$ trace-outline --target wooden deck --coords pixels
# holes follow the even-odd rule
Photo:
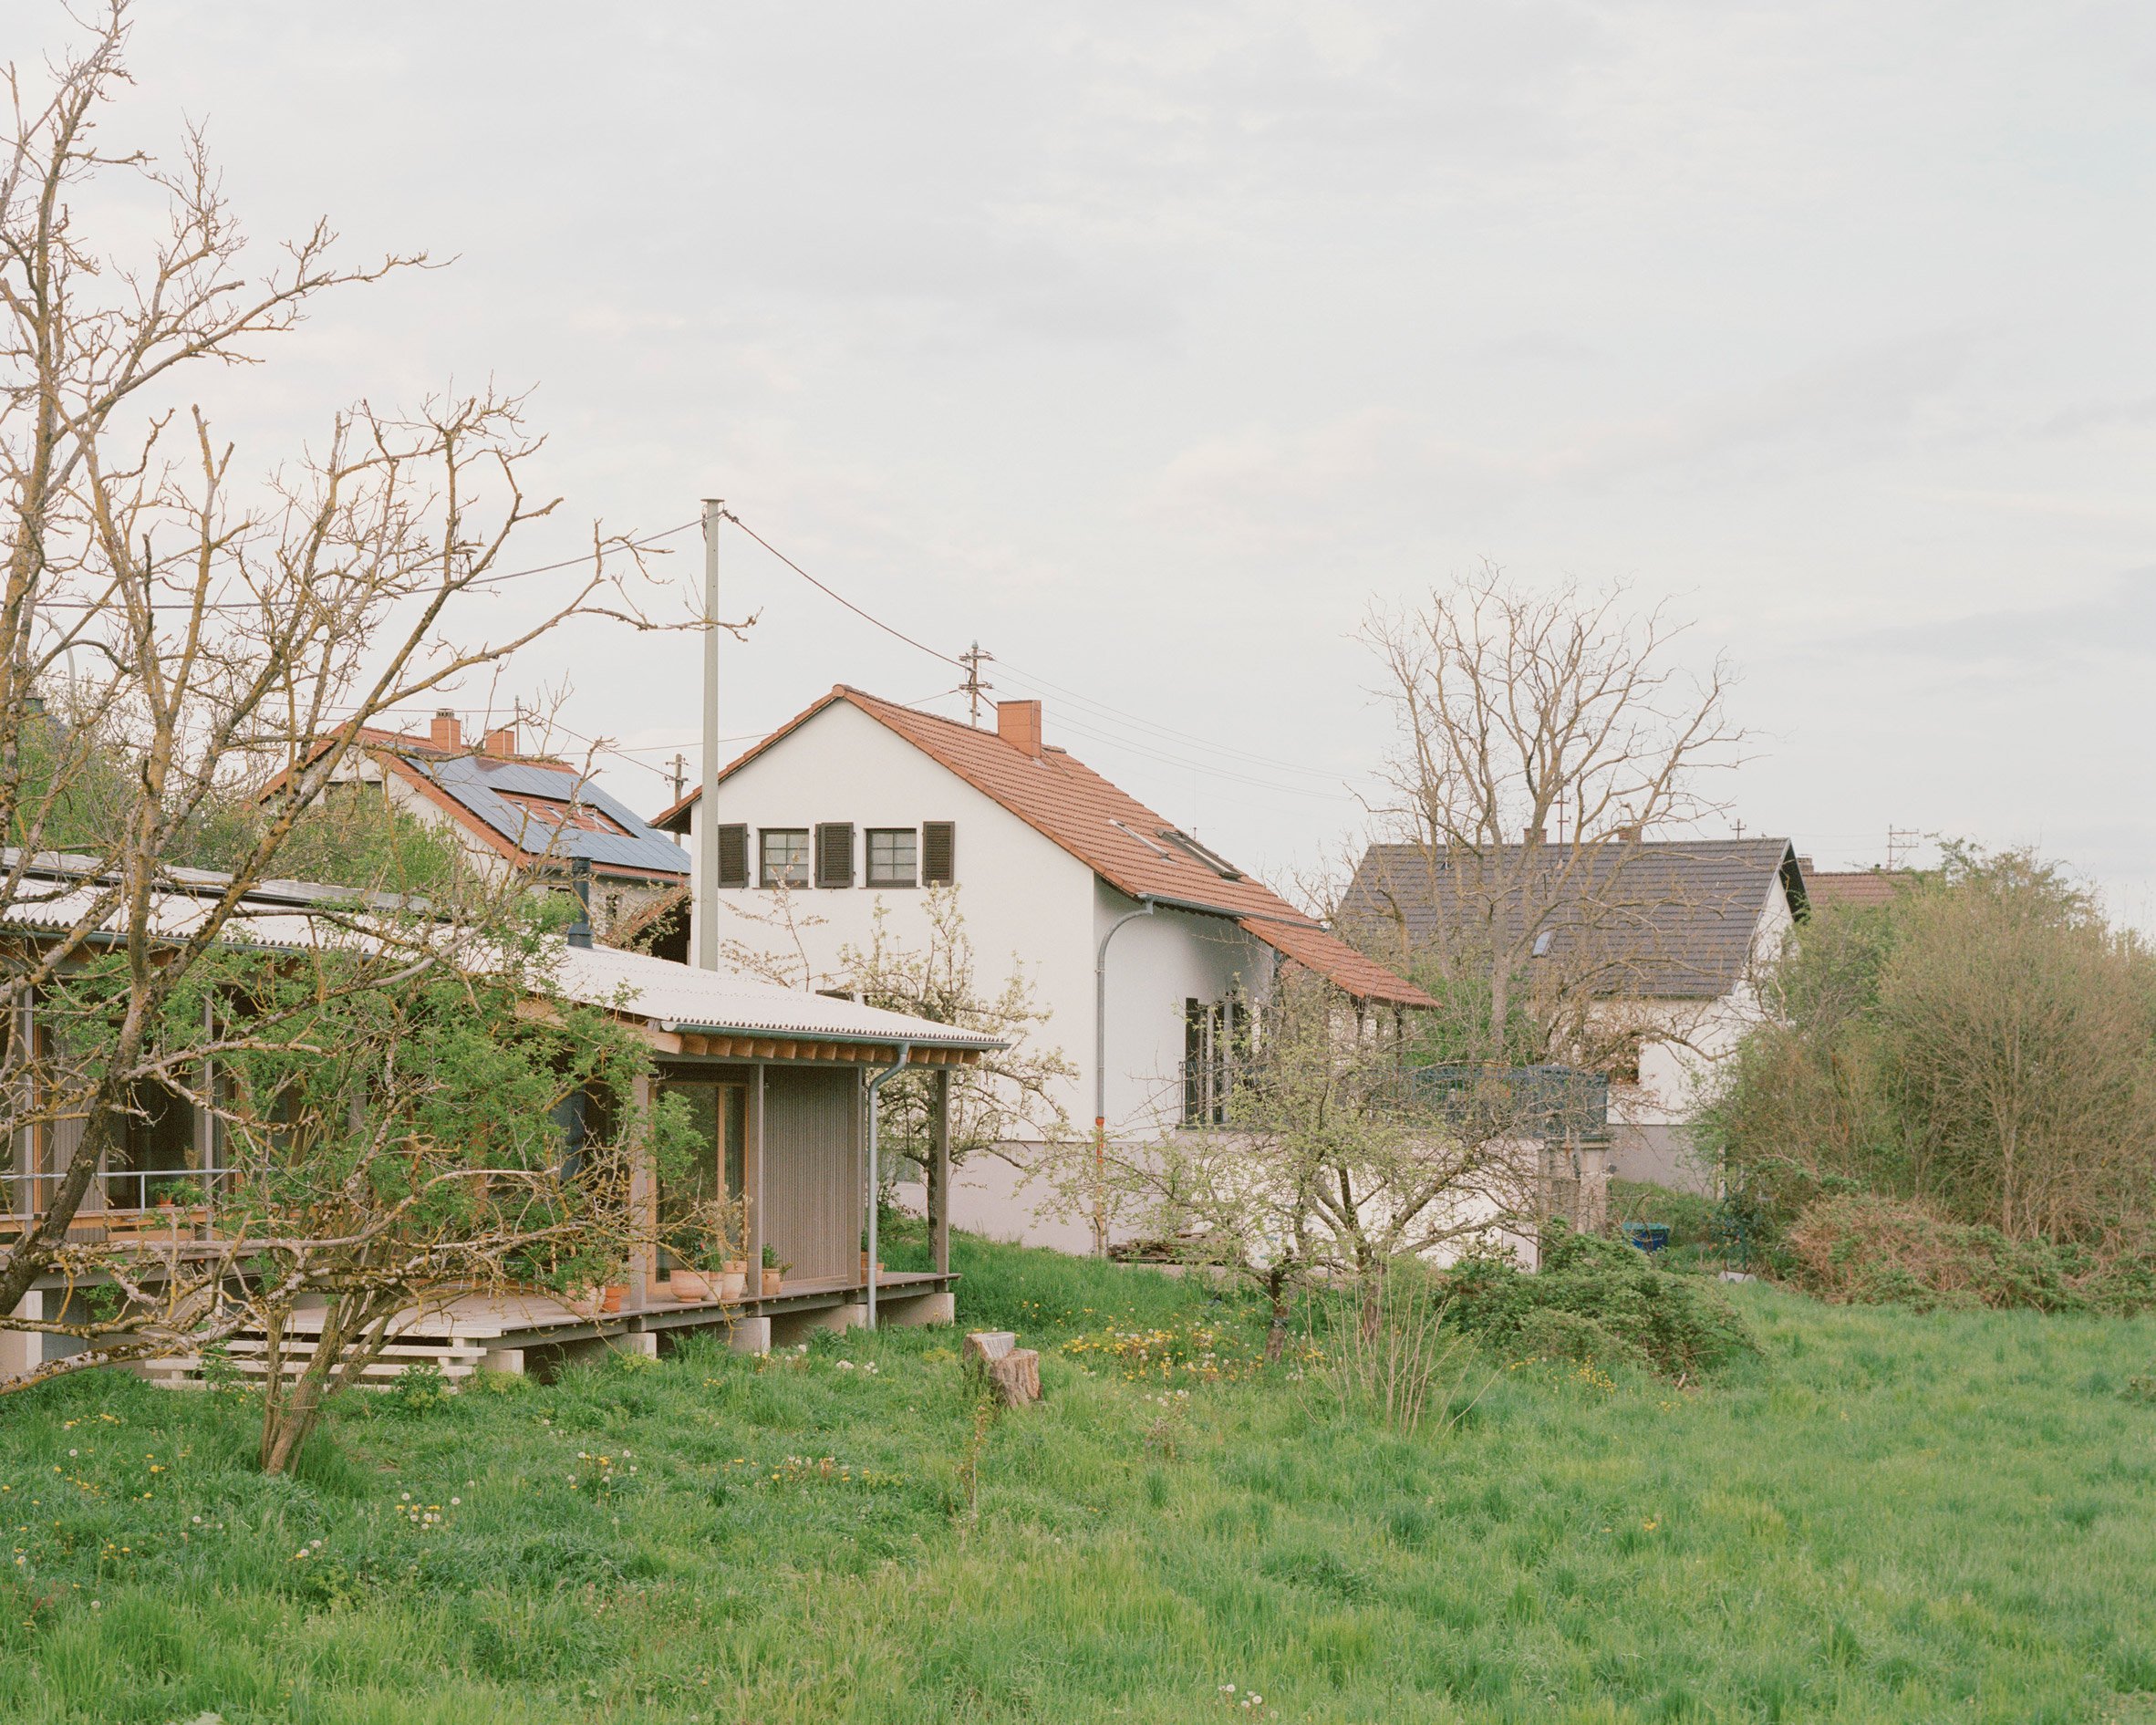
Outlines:
[[[688,1302],[661,1297],[596,1315],[544,1294],[466,1294],[415,1310],[397,1324],[394,1341],[367,1377],[384,1386],[410,1365],[431,1362],[452,1385],[479,1370],[523,1371],[615,1352],[657,1356],[670,1338],[691,1332],[721,1333],[739,1351],[758,1352],[796,1344],[815,1329],[848,1329],[866,1323],[866,1283],[854,1277],[790,1279],[776,1295]],[[878,1323],[907,1325],[949,1321],[954,1273],[886,1272],[877,1277]],[[145,1363],[138,1369],[153,1381],[176,1387],[202,1382],[205,1361],[199,1356],[177,1356]],[[285,1370],[296,1372],[312,1350],[305,1337],[320,1327],[321,1314],[301,1310],[287,1320],[295,1339]],[[245,1375],[260,1376],[264,1337],[242,1335],[226,1348],[231,1364]]]

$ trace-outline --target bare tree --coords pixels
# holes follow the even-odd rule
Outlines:
[[[1452,1057],[1473,1062],[1559,1059],[1601,1068],[1619,1064],[1644,1035],[1671,1034],[1610,1007],[1609,1002],[1653,992],[1657,932],[1676,889],[1670,876],[1643,863],[1638,841],[1648,831],[1690,826],[1724,810],[1704,781],[1711,771],[1735,765],[1745,737],[1723,710],[1732,671],[1720,659],[1696,677],[1676,661],[1682,628],[1660,608],[1634,615],[1622,589],[1593,595],[1572,586],[1537,594],[1487,567],[1407,611],[1371,617],[1363,636],[1384,667],[1383,691],[1396,715],[1395,744],[1383,773],[1391,794],[1372,810],[1383,837],[1340,910],[1344,926],[1411,972],[1450,1009],[1442,1017]]]
[[[280,261],[258,276],[200,133],[190,131],[171,164],[103,144],[99,126],[126,74],[127,5],[114,0],[79,50],[36,85],[8,69],[14,123],[0,171],[0,473],[8,543],[0,631],[0,922],[40,928],[0,963],[0,1000],[9,1029],[0,1136],[17,1166],[9,1190],[35,1194],[30,1224],[0,1245],[0,1324],[61,1259],[147,1086],[277,1041],[276,1024],[258,1017],[244,1032],[178,1031],[173,1009],[223,946],[301,817],[372,721],[513,654],[568,618],[605,614],[641,621],[621,579],[639,570],[635,543],[593,530],[588,555],[544,587],[519,586],[521,622],[488,634],[472,619],[512,577],[510,547],[555,505],[527,496],[522,477],[536,450],[517,398],[490,390],[394,411],[364,403],[329,419],[322,442],[252,485],[185,385],[206,369],[252,364],[325,293],[423,265],[418,255],[346,264],[326,223],[283,246]],[[173,925],[162,912],[172,865],[233,785],[277,782],[229,863],[229,880]],[[78,217],[93,189],[161,203],[162,229],[138,245],[126,223],[109,245]],[[40,1022],[53,1000],[98,984],[94,1034],[62,1034]],[[61,847],[78,856],[57,871],[39,858]]]
[[[1537,1190],[1537,1158],[1516,1136],[1516,1113],[1477,1093],[1454,1105],[1413,1083],[1391,1038],[1356,1018],[1330,982],[1293,965],[1281,971],[1236,1076],[1223,1128],[1173,1133],[1156,1145],[1117,1149],[1109,1171],[1118,1213],[1137,1222],[1157,1248],[1187,1263],[1233,1273],[1261,1289],[1271,1308],[1269,1356],[1276,1357],[1285,1339],[1293,1293],[1314,1279],[1360,1289],[1374,1315],[1388,1265],[1404,1256],[1443,1260],[1473,1246],[1490,1245],[1531,1221]]]

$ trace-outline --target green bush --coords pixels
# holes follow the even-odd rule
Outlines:
[[[1628,1244],[1580,1234],[1554,1221],[1544,1229],[1540,1268],[1525,1273],[1508,1261],[1491,1257],[1469,1257],[1446,1273],[1445,1281],[1456,1321],[1491,1347],[1523,1357],[1539,1351],[1527,1338],[1567,1335],[1579,1346],[1595,1339],[1576,1325],[1555,1326],[1541,1314],[1563,1314],[1588,1320],[1626,1356],[1664,1377],[1698,1378],[1758,1351],[1749,1331],[1718,1288],[1699,1279],[1664,1272]]]
[[[1563,1360],[1606,1369],[1620,1364],[1642,1365],[1639,1352],[1592,1317],[1572,1310],[1546,1306],[1529,1311],[1518,1325],[1517,1344],[1524,1356],[1548,1360]]]
[[[2047,1311],[2091,1311],[2124,1315],[2156,1308],[2156,1266],[2133,1257],[2104,1261],[2078,1246],[2045,1241],[2014,1241],[1989,1226],[1953,1221],[1921,1203],[1867,1194],[1839,1193],[1814,1200],[1789,1228],[1784,1243],[1790,1279],[1821,1298],[1842,1304],[1902,1304],[1919,1309],[2027,1308]]]

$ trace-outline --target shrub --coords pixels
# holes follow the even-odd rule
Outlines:
[[[1664,1377],[1697,1378],[1758,1351],[1749,1330],[1721,1292],[1706,1281],[1663,1271],[1630,1245],[1576,1233],[1558,1221],[1544,1228],[1540,1269],[1524,1273],[1508,1261],[1491,1257],[1467,1258],[1444,1278],[1456,1321],[1489,1346],[1521,1356],[1538,1351],[1526,1343],[1529,1333],[1544,1338],[1561,1335],[1579,1346],[1596,1342],[1587,1330],[1538,1315],[1560,1314],[1587,1320],[1625,1356]]]
[[[1918,1202],[1863,1194],[1840,1194],[1819,1198],[1804,1210],[1788,1231],[1785,1242],[1791,1278],[1823,1299],[1848,1304],[1904,1304],[1919,1309],[2029,1307],[2048,1311],[2092,1310],[2123,1314],[2156,1307],[2156,1268],[2142,1259],[2103,1259],[2080,1247],[2041,1240],[2012,1241],[1993,1227],[1953,1221]]]
[[[1577,1311],[1544,1306],[1528,1312],[1518,1325],[1516,1339],[1523,1356],[1550,1360],[1562,1360],[1607,1369],[1620,1364],[1639,1365],[1643,1363],[1638,1351],[1595,1319]]]

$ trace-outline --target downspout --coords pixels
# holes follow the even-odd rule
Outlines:
[[[1106,1233],[1104,1205],[1105,1160],[1105,984],[1108,945],[1115,934],[1125,923],[1154,913],[1155,901],[1150,895],[1139,895],[1139,909],[1124,915],[1103,934],[1096,951],[1095,1098],[1094,1173],[1095,1177],[1095,1202],[1094,1224],[1096,1255],[1106,1256]]]
[[[866,1289],[867,1325],[873,1331],[877,1324],[878,1214],[880,1190],[879,1148],[879,1090],[884,1083],[908,1066],[911,1043],[900,1043],[898,1062],[876,1076],[868,1083],[867,1137],[867,1253]]]

